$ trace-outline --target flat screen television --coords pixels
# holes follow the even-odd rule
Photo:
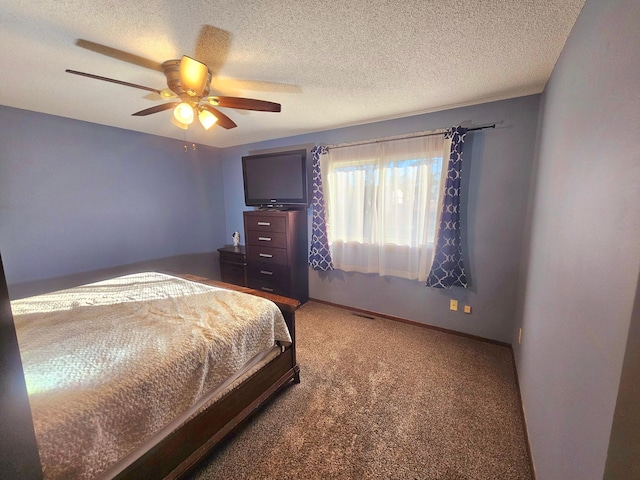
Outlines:
[[[283,209],[290,208],[306,208],[308,204],[308,182],[309,174],[306,154],[306,150],[299,150],[247,156],[242,157],[242,164],[245,200],[245,205],[266,208]]]

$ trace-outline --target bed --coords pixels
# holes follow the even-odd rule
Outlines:
[[[284,385],[300,380],[295,354],[295,313],[298,301],[194,276],[144,272],[11,302],[34,427],[44,478],[177,478],[186,472],[214,447],[220,440]]]

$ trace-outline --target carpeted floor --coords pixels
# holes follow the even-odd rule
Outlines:
[[[191,479],[434,479],[443,480],[532,479],[510,349],[505,347],[379,318],[365,319],[346,310],[310,301],[297,312],[298,361],[301,368],[301,383],[287,388],[254,416],[240,431],[224,442],[192,474]]]

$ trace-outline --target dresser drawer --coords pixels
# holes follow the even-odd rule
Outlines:
[[[284,284],[276,284],[272,282],[264,281],[260,279],[256,279],[252,277],[248,278],[248,287],[254,289],[276,294],[284,296],[290,296],[288,285]]]
[[[277,232],[249,231],[247,234],[247,240],[250,245],[271,247],[278,248],[286,248],[287,244],[286,234]]]
[[[248,273],[252,278],[261,279],[264,281],[272,281],[276,283],[287,283],[290,277],[290,274],[288,266],[265,263],[252,262],[248,269]]]
[[[272,232],[286,233],[286,219],[283,217],[264,215],[247,215],[245,218],[247,234],[249,231]]]
[[[245,285],[245,274],[246,268],[244,264],[221,263],[220,268],[221,279],[223,282],[236,284],[241,285]]]
[[[243,265],[246,264],[245,254],[239,254],[234,252],[224,251],[219,250],[219,259],[221,263],[227,263]]]
[[[253,246],[248,249],[247,256],[249,263],[255,262],[268,264],[283,265],[288,265],[288,258],[286,249],[261,246]]]

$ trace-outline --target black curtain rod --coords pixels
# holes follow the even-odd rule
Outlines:
[[[495,128],[495,123],[489,125],[477,127],[471,128],[467,128],[467,132],[472,131],[482,130],[484,129]]]
[[[353,146],[369,144],[376,143],[380,143],[390,141],[394,141],[413,138],[417,138],[440,135],[445,135],[443,134],[447,132],[436,132],[432,133],[428,133],[412,135],[402,136],[395,138],[368,141],[349,143],[349,144],[330,146],[332,145],[327,146],[328,149],[343,148]],[[467,128],[467,132],[493,128],[495,128],[495,123],[493,124],[477,127]]]

